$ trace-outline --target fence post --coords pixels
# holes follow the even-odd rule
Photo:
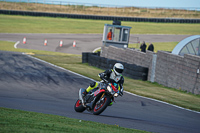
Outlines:
[[[152,64],[151,73],[150,81],[153,82],[155,81],[155,73],[156,65],[157,55],[155,54],[153,54]]]

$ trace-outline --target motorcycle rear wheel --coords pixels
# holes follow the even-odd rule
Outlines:
[[[93,110],[93,114],[96,115],[98,115],[102,113],[107,107],[110,103],[111,99],[109,96],[104,96],[104,99],[101,101],[99,100],[97,101],[95,106]],[[100,101],[100,103],[98,103],[99,101]]]
[[[86,107],[83,106],[81,102],[82,101],[78,99],[75,104],[74,107],[75,111],[77,112],[81,112],[85,111]]]

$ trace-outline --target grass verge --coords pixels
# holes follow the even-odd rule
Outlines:
[[[154,52],[157,52],[158,50],[167,51],[172,51],[174,48],[178,43],[179,42],[152,42],[154,46]],[[140,50],[140,44],[133,43],[135,44],[129,44],[129,48],[135,48]],[[146,43],[147,45],[148,48],[149,43]]]
[[[4,108],[0,107],[0,132],[21,132],[19,133],[28,132],[48,132],[46,133],[53,132],[58,132],[83,133],[93,133],[94,131],[100,133],[107,133],[105,132],[114,133],[119,132],[130,133],[134,133],[132,132],[139,133],[146,133],[148,132],[137,130],[120,127],[117,125],[109,125],[100,123],[81,120],[75,119],[59,116],[46,114],[17,110]]]
[[[200,95],[196,95],[184,92],[184,91],[179,90],[162,86],[155,83],[151,83],[147,81],[146,82],[138,80],[134,80],[130,78],[126,77],[125,78],[124,90],[143,96],[152,98],[163,101],[183,107],[189,109],[200,111]],[[82,64],[81,61],[81,55],[76,55],[61,53],[45,51],[36,50],[24,49],[15,49],[13,46],[13,42],[10,42],[0,41],[0,50],[11,51],[34,53],[35,54],[34,56],[41,59],[56,65],[86,76],[93,79],[98,80],[100,79],[97,75],[97,74],[103,71],[105,71],[98,68],[90,66],[87,64]]]
[[[104,24],[112,24],[112,21],[92,20],[77,19],[61,18],[39,17],[24,16],[14,15],[4,15],[0,14],[0,33],[75,33],[79,34],[86,33],[98,33],[102,34],[103,30]],[[181,34],[192,35],[196,35],[200,34],[200,24],[196,24],[170,23],[158,23],[136,22],[122,22],[122,25],[132,27],[131,32],[131,34]]]

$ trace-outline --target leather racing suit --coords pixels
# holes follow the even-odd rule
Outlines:
[[[123,87],[124,79],[122,75],[116,75],[114,71],[112,69],[108,69],[102,73],[99,73],[98,75],[101,79],[106,78],[104,79],[108,80],[108,82],[112,83],[117,89],[118,87],[119,92],[119,96],[120,94],[122,97],[123,93]],[[87,93],[95,88],[97,88],[99,84],[99,82],[95,82],[91,83],[89,87],[86,89],[86,93]]]

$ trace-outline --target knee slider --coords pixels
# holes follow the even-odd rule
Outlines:
[[[95,87],[96,83],[97,82],[94,82],[90,84],[90,87]]]

